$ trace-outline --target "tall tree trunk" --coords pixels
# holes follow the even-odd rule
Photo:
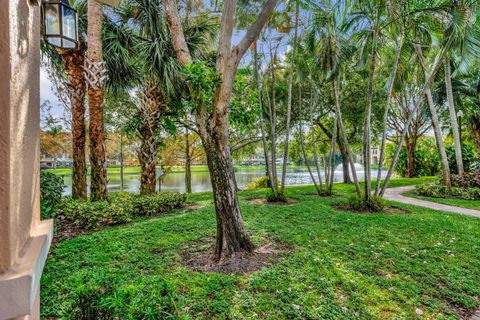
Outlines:
[[[348,156],[344,146],[342,142],[341,143],[342,139],[338,139],[338,144],[342,159],[342,165],[343,179],[343,183],[347,183],[347,184],[352,182],[350,175],[349,165]]]
[[[91,182],[90,193],[90,197],[92,201],[107,200],[107,177],[106,166],[105,143],[103,106],[104,102],[104,92],[103,83],[106,77],[106,73],[105,62],[103,61],[102,38],[102,29],[103,13],[102,6],[97,0],[88,0],[88,46],[87,57],[85,60],[85,66],[86,78],[88,85],[88,92],[89,114],[90,120],[89,124],[90,146]]]
[[[367,103],[365,112],[364,131],[364,144],[363,149],[364,163],[365,185],[365,199],[368,200],[371,195],[371,114],[373,95],[373,81],[375,69],[376,55],[376,39],[377,31],[375,30],[373,35],[373,39],[372,50],[370,54],[370,61],[368,78],[367,93]]]
[[[120,132],[120,189],[122,193],[124,190],[124,160],[123,149],[124,145],[123,140],[123,135],[121,131]]]
[[[323,195],[323,189],[318,185],[310,166],[308,162],[306,150],[305,145],[305,140],[303,132],[303,126],[302,121],[300,121],[299,130],[301,147],[304,160],[311,179],[316,189],[317,193],[319,196]]]
[[[295,22],[293,43],[292,54],[292,59],[289,72],[288,85],[287,110],[286,129],[284,145],[283,161],[282,166],[281,191],[283,193],[285,187],[286,173],[288,158],[290,131],[291,112],[292,106],[293,83],[293,79],[295,67],[296,59],[297,41],[298,35],[299,13],[299,0],[297,0],[296,5]]]
[[[471,119],[471,124],[470,126],[477,151],[477,155],[480,156],[480,115],[473,115]]]
[[[322,193],[324,192],[322,179],[321,174],[321,170],[317,150],[315,138],[314,121],[314,116],[313,111],[312,109],[310,112],[311,117],[310,120],[312,125],[311,130],[311,140],[314,158],[317,174],[318,179],[319,187]],[[313,101],[311,101],[311,105],[313,110]]]
[[[72,197],[75,199],[87,199],[87,175],[85,147],[86,136],[85,127],[85,103],[86,85],[83,67],[84,63],[84,48],[77,51],[67,51],[63,56],[65,69],[68,79],[68,89],[71,103],[72,123],[72,156],[73,160],[72,175]]]
[[[406,122],[398,143],[391,163],[380,192],[378,196],[383,197],[386,189],[387,188],[400,154],[405,137],[415,114],[417,114],[424,97],[426,96],[428,100],[428,104],[431,111],[432,125],[435,120],[433,119],[436,115],[436,111],[433,105],[433,100],[431,96],[430,86],[439,69],[441,60],[443,62],[443,57],[450,44],[450,41],[445,45],[435,62],[432,69],[432,73],[428,74],[425,63],[422,50],[420,45],[417,40],[413,45],[418,59],[421,66],[424,71],[425,77],[425,81],[421,92],[416,99],[414,103],[414,107]],[[441,148],[443,145],[443,141],[441,138],[441,132],[433,127],[437,142],[437,146],[440,151],[440,156],[442,160],[442,166],[446,171],[444,169],[444,183],[449,187],[451,187],[450,177],[448,165],[448,161],[445,163],[446,156],[444,147],[442,153]],[[440,133],[440,139],[437,138],[437,133]],[[436,118],[437,126],[438,124],[438,118]],[[443,156],[444,153],[445,158]]]
[[[210,113],[205,105],[198,105],[196,119],[197,127],[206,153],[209,170],[211,178],[216,211],[217,231],[215,254],[217,260],[227,258],[240,252],[252,252],[254,248],[253,244],[245,230],[238,200],[236,184],[228,139],[228,114],[234,79],[238,65],[241,59],[250,46],[257,37],[276,6],[276,0],[267,0],[255,21],[238,44],[232,48],[232,38],[235,20],[236,0],[226,0],[224,3],[216,62],[216,70],[222,81],[214,93],[212,109]],[[177,2],[172,0],[164,0],[163,4],[172,41],[181,65],[191,64],[192,60],[182,28]],[[192,91],[192,87],[188,88]]]
[[[438,150],[439,150],[443,173],[443,181],[447,186],[451,187],[450,176],[450,171],[444,143],[439,122],[436,108],[434,104],[432,95],[431,90],[429,85],[427,85],[424,92],[427,98],[427,102],[432,123],[432,126],[434,133]],[[424,57],[423,52],[420,45],[415,43],[414,46],[416,53],[418,59],[421,67],[424,71],[425,79],[429,78],[428,70],[427,70]]]
[[[387,124],[389,112],[391,107],[391,103],[394,83],[400,61],[402,48],[404,39],[403,29],[401,29],[401,37],[400,41],[396,50],[396,57],[395,61],[387,86],[387,103],[384,111],[383,120],[383,130],[381,142],[379,159],[378,164],[377,175],[376,180],[375,195],[378,196],[380,190],[382,174],[382,169],[384,162],[385,154],[385,150],[387,135]]]
[[[154,80],[150,79],[145,81],[140,100],[139,107],[141,122],[139,131],[141,143],[139,154],[139,159],[141,167],[141,180],[140,193],[145,195],[155,193],[156,189],[156,172],[158,145],[158,141],[157,137],[159,126],[160,116],[166,109],[166,102],[160,89]]]
[[[268,146],[265,130],[264,108],[261,87],[260,82],[260,78],[258,62],[259,59],[258,56],[257,44],[255,40],[254,45],[254,59],[255,77],[257,92],[258,90],[260,109],[261,109],[260,118],[260,127],[262,140],[262,144],[264,153],[265,167],[265,174],[269,181],[268,182],[271,186],[272,182],[272,175],[270,169]]]
[[[407,153],[407,177],[410,178],[416,177],[415,161],[416,147],[416,141],[415,137],[411,137],[407,136],[405,140]]]
[[[271,87],[272,94],[270,106],[271,108],[270,112],[271,116],[271,145],[272,151],[271,149],[272,159],[272,183],[271,188],[276,197],[277,196],[278,180],[276,161],[277,155],[276,150],[277,146],[276,143],[277,139],[276,126],[277,117],[276,116],[276,77],[275,72],[276,52],[273,57],[272,67],[271,67],[272,89]]]
[[[333,184],[334,180],[335,160],[336,147],[337,137],[337,132],[338,114],[335,112],[334,122],[333,125],[331,142],[330,149],[329,162],[329,166],[330,172],[329,170],[328,190],[328,195],[332,194]]]
[[[191,169],[191,161],[190,146],[189,135],[189,131],[187,127],[185,127],[185,180],[186,192],[191,194],[192,190],[192,186]]]
[[[458,174],[462,174],[464,171],[462,155],[461,142],[459,127],[457,121],[457,117],[454,102],[453,92],[451,80],[451,76],[450,61],[448,54],[445,57],[444,69],[445,71],[445,82],[447,98],[450,118],[450,122],[452,130],[455,150],[455,154],[457,166]]]
[[[360,197],[361,192],[359,183],[354,162],[353,156],[350,150],[350,147],[343,122],[343,120],[340,105],[340,97],[338,79],[335,79],[333,84],[334,88],[335,106],[336,113],[336,117],[340,131],[341,140],[343,141],[343,144],[348,161],[350,164],[350,166],[356,191],[356,192]]]

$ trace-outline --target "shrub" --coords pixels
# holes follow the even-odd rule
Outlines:
[[[465,173],[458,175],[452,175],[451,179],[452,183],[453,186],[469,188],[480,188],[480,170],[479,170],[471,172]]]
[[[270,182],[269,177],[265,176],[252,180],[246,187],[246,190],[252,190],[265,188],[269,188],[270,186]]]
[[[416,187],[415,192],[418,195],[430,197],[441,198],[455,198],[469,200],[475,200],[480,199],[480,188],[476,187],[469,188],[465,187],[460,187],[454,186],[449,190],[447,186],[436,184],[424,184]]]
[[[139,195],[133,197],[133,214],[137,216],[151,216],[169,212],[173,209],[183,206],[186,201],[186,195],[181,193],[166,192],[162,192],[149,196],[137,196]]]
[[[347,205],[351,210],[363,212],[363,211],[372,212],[382,212],[385,206],[385,202],[379,197],[375,196],[371,196],[368,200],[364,197],[360,197],[357,195],[352,195],[347,200]]]
[[[48,219],[54,217],[58,213],[58,209],[62,199],[62,195],[65,185],[62,177],[48,172],[40,171],[40,190],[41,212],[41,219]]]
[[[186,194],[164,192],[149,196],[145,196],[127,193],[118,193],[110,195],[109,201],[102,201],[92,202],[85,200],[77,200],[70,197],[64,199],[62,206],[62,212],[64,217],[85,229],[95,229],[105,225],[123,224],[131,221],[134,216],[151,216],[169,212],[173,209],[183,206],[186,200]]]
[[[271,190],[270,189],[267,193],[266,198],[267,202],[287,202],[287,198],[285,194],[279,190],[275,193]]]

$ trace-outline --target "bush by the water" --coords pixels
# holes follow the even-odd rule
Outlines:
[[[134,216],[152,216],[167,213],[173,209],[182,207],[185,203],[187,195],[179,193],[162,192],[149,196],[144,196],[136,194],[126,193],[118,193],[110,195],[109,201],[103,201],[91,202],[87,200],[80,200],[69,197],[64,198],[61,205],[61,212],[64,218],[74,222],[77,225],[86,229],[94,229],[104,225],[112,225],[130,222]]]
[[[259,178],[257,178],[253,180],[246,186],[246,190],[253,190],[266,188],[270,188],[271,186],[270,180],[269,177],[265,176]],[[278,181],[277,184],[278,186]]]
[[[466,187],[462,187],[452,186],[449,191],[447,186],[436,184],[424,184],[416,187],[415,192],[418,195],[430,197],[441,198],[455,198],[467,200],[475,200],[480,199],[480,188],[476,187],[470,188]]]
[[[65,185],[62,177],[45,171],[40,171],[40,189],[41,219],[49,219],[55,216],[58,212],[59,206],[61,202],[63,192]]]
[[[362,212],[382,212],[385,207],[385,202],[379,197],[375,196],[371,196],[367,201],[365,197],[360,197],[357,195],[352,195],[347,200],[347,206],[352,210]]]

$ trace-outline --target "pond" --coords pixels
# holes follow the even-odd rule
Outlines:
[[[172,172],[166,176],[161,187],[161,191],[170,191],[185,192],[185,172]],[[235,168],[235,175],[237,184],[240,189],[244,189],[249,183],[255,179],[265,175],[265,171],[261,169]],[[293,169],[287,169],[286,185],[298,185],[313,184],[306,168],[295,168]],[[192,192],[198,192],[211,191],[212,189],[208,171],[192,171]],[[124,174],[124,191],[131,192],[138,192],[140,188],[140,173]],[[112,192],[117,192],[121,190],[120,185],[120,174],[108,174],[108,190]],[[64,180],[67,187],[64,189],[64,195],[71,195],[71,175],[65,175]],[[337,168],[334,175],[334,181],[343,181],[343,172]],[[364,171],[357,171],[358,177],[361,181],[364,177]],[[372,169],[372,178],[376,178],[377,170]],[[281,173],[280,166],[277,171],[280,179]],[[385,177],[385,171],[381,174]],[[323,173],[321,178],[324,179]],[[159,174],[160,170],[156,172]]]

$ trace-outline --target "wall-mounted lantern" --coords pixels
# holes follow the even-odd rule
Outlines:
[[[69,6],[68,0],[42,0],[43,37],[47,42],[57,47],[67,49],[75,49],[78,44],[78,28],[77,11]]]

